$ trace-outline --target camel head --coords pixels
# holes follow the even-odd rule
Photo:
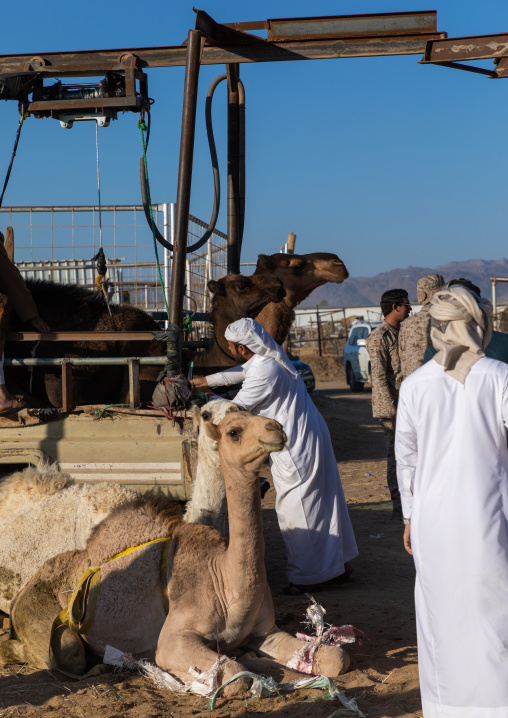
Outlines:
[[[285,297],[285,291],[280,278],[260,273],[249,277],[239,274],[229,274],[217,281],[213,280],[208,282],[208,289],[213,295],[213,309],[217,310],[220,303],[220,310],[224,309],[231,317],[239,318],[246,317],[254,318],[268,302],[278,303]]]
[[[199,415],[199,420],[198,429],[200,437],[200,446],[205,442],[208,449],[212,451],[218,451],[218,446],[217,441],[211,439],[207,433],[205,428],[207,424],[218,425],[227,414],[231,412],[238,412],[239,408],[235,403],[224,399],[217,399],[209,402],[198,411]]]
[[[264,417],[256,416],[244,411],[239,411],[227,414],[217,426],[207,421],[204,426],[208,437],[218,442],[219,454],[223,471],[228,467],[257,473],[266,459],[269,453],[283,450],[287,438],[282,427],[277,421]]]
[[[328,282],[335,283],[341,283],[347,279],[349,274],[343,262],[337,255],[330,253],[312,253],[299,255],[295,254],[291,255],[279,253],[271,255],[259,255],[254,277],[257,273],[264,274],[269,274],[280,279],[288,295],[286,300],[295,305],[302,301],[316,288]]]

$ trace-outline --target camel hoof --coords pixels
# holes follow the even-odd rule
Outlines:
[[[24,647],[21,641],[12,639],[8,639],[0,644],[0,663],[8,664],[27,663],[27,660]]]
[[[249,689],[252,682],[250,678],[246,677],[242,677],[225,687],[221,694],[227,698],[239,695]],[[224,666],[222,673],[222,685],[226,683],[238,673],[243,672],[247,669],[244,666],[236,661],[228,661]]]
[[[350,664],[350,658],[344,649],[339,646],[322,646],[318,649],[316,662],[317,666],[317,673],[321,674],[329,678],[333,678],[348,671]]]

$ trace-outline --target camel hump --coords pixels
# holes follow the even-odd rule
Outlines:
[[[42,461],[36,466],[29,466],[23,470],[14,473],[4,480],[0,485],[0,499],[3,503],[14,497],[21,499],[28,499],[51,496],[75,484],[75,482],[70,475],[59,471],[58,465]]]
[[[140,545],[153,540],[172,536],[177,526],[181,523],[183,514],[183,504],[164,495],[145,494],[129,500],[117,506],[110,515],[94,528],[87,545],[87,555],[93,565],[100,565],[112,556],[131,547]]]

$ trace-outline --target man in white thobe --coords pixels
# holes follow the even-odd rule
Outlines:
[[[327,426],[311,399],[305,386],[294,367],[282,349],[260,324],[247,317],[230,324],[225,334],[231,354],[244,364],[194,382],[196,386],[218,387],[243,382],[234,400],[238,405],[254,414],[275,419],[281,423],[287,436],[286,449],[270,455],[271,471],[276,491],[276,510],[287,553],[287,573],[290,584],[285,592],[295,594],[349,572],[349,563],[358,553],[329,433]]]
[[[491,336],[491,304],[461,285],[437,291],[430,305],[432,343],[437,350],[435,357],[404,380],[400,390],[395,445],[398,477],[405,524],[404,541],[406,548],[414,557],[416,572],[415,595],[420,679],[423,715],[430,718],[508,718],[508,457],[506,428],[508,424],[508,365],[486,357],[483,351]]]

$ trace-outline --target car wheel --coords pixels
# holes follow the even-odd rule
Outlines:
[[[359,392],[363,391],[364,387],[364,383],[360,382],[356,380],[354,372],[350,364],[348,364],[346,372],[347,382],[352,392]]]

